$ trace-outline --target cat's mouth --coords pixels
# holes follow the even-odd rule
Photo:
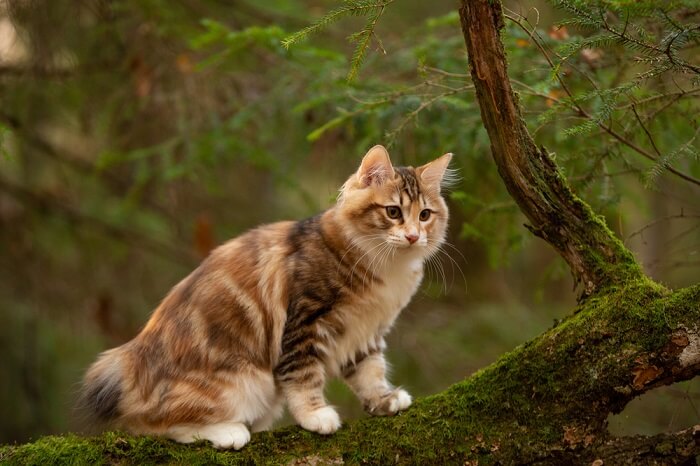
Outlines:
[[[416,250],[424,248],[427,244],[427,242],[418,240],[420,241],[411,242],[407,240],[391,239],[387,241],[392,247],[399,249],[408,250]]]

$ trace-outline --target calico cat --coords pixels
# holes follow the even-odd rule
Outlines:
[[[85,375],[81,402],[98,420],[111,422],[134,433],[162,435],[186,444],[204,438],[218,448],[241,448],[250,440],[250,431],[267,430],[281,414],[285,402],[296,421],[305,429],[323,434],[333,433],[342,425],[338,414],[324,399],[324,385],[327,377],[341,376],[372,415],[392,415],[411,406],[411,395],[387,382],[384,337],[418,288],[423,275],[423,260],[437,252],[445,237],[449,212],[440,190],[452,154],[447,154],[421,167],[393,167],[385,147],[375,145],[364,157],[358,170],[343,184],[336,205],[315,217],[297,222],[281,222],[256,228],[216,248],[204,262],[171,290],[135,339],[101,354]]]

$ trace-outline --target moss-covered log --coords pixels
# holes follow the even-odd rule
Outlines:
[[[506,354],[495,363],[437,395],[419,400],[407,411],[391,418],[368,418],[349,422],[333,436],[324,437],[291,427],[253,436],[251,443],[239,452],[217,451],[206,445],[184,446],[160,439],[130,436],[114,432],[91,438],[74,436],[46,437],[28,445],[0,447],[0,462],[32,464],[136,464],[159,463],[198,464],[510,464],[693,464],[700,453],[700,426],[652,437],[613,437],[606,430],[607,415],[621,411],[630,400],[654,388],[692,378],[700,372],[700,285],[672,292],[646,278],[632,256],[585,203],[574,195],[545,150],[536,146],[526,129],[507,77],[505,56],[499,33],[503,21],[499,3],[490,0],[463,0],[460,12],[475,88],[498,168],[511,194],[531,222],[534,233],[549,242],[568,262],[576,279],[583,282],[583,299],[571,315],[540,336]]]
[[[369,418],[348,422],[336,435],[324,437],[292,427],[255,435],[251,443],[239,452],[217,451],[207,445],[183,446],[161,439],[134,437],[114,432],[91,438],[74,436],[46,437],[27,445],[1,447],[1,463],[42,464],[114,464],[176,463],[183,464],[368,464],[477,464],[582,464],[590,464],[598,458],[609,464],[620,464],[622,458],[634,459],[634,464],[693,464],[695,455],[700,455],[700,425],[683,432],[653,437],[612,438],[606,431],[605,420],[610,412],[619,412],[628,401],[654,387],[693,377],[700,371],[700,305],[700,286],[672,292],[642,279],[588,300],[557,326],[500,358],[497,362],[435,396],[417,400],[409,410],[393,418]]]

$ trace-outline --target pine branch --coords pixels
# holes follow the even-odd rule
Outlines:
[[[282,40],[282,44],[286,49],[295,44],[308,39],[312,35],[317,33],[343,18],[350,16],[364,16],[369,15],[379,10],[382,10],[390,3],[394,0],[346,0],[342,6],[331,11],[312,24],[288,36]]]
[[[362,30],[352,35],[348,38],[350,42],[358,43],[355,49],[351,60],[350,69],[347,76],[347,81],[351,82],[355,79],[364,60],[368,48],[375,30],[377,22],[385,10],[385,6],[382,6],[378,12],[369,19]]]
[[[691,158],[696,160],[700,160],[700,151],[692,145],[700,133],[700,128],[698,128],[690,139],[675,150],[672,151],[665,154],[659,154],[659,156],[656,160],[654,165],[647,174],[646,178],[646,182],[648,185],[653,183],[663,172],[672,168],[671,164],[682,157]]]
[[[423,101],[418,107],[406,115],[399,124],[390,132],[386,136],[389,144],[393,144],[396,138],[410,122],[415,121],[420,113],[428,108],[437,102],[445,100],[451,96],[475,89],[473,84],[468,85],[465,85],[458,88],[450,88],[446,91],[432,96],[428,99]]]
[[[572,106],[579,116],[583,117],[589,120],[594,120],[599,127],[611,136],[635,152],[652,161],[657,163],[657,157],[627,138],[613,130],[611,126],[605,123],[603,120],[592,115],[581,106],[558,71],[559,67],[555,65],[551,58],[540,42],[535,36],[534,32],[529,29],[517,18],[505,12],[503,16],[513,22],[526,32],[554,72],[554,77],[559,83],[562,88],[569,98]],[[700,180],[677,170],[668,165],[667,170],[671,173],[695,185],[700,186]]]
[[[665,56],[672,65],[681,69],[686,72],[689,71],[700,75],[700,67],[692,64],[682,59],[676,55],[677,46],[673,47],[673,40],[669,40],[665,49],[659,46],[636,38],[626,33],[626,31],[618,31],[615,27],[611,26],[607,20],[603,19],[601,27],[619,39],[624,44],[631,48],[646,52],[646,53],[659,56]],[[688,30],[684,30],[683,34],[696,29],[696,27]],[[675,38],[678,38],[682,33],[676,33]]]

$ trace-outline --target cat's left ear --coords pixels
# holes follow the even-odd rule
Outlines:
[[[448,166],[451,160],[453,153],[446,153],[440,157],[424,165],[417,168],[416,171],[424,185],[432,189],[437,189],[439,192],[442,185],[443,186],[447,180],[446,175],[448,171]]]

